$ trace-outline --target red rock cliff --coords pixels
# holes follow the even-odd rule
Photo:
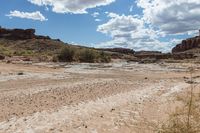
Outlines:
[[[41,36],[35,35],[35,29],[24,29],[26,30],[22,29],[9,29],[1,28],[0,26],[0,38],[3,38],[15,40],[19,40],[34,39],[50,39],[50,37],[46,36]]]
[[[195,48],[200,48],[200,36],[195,36],[197,37],[187,39],[182,41],[182,43],[177,45],[172,49],[172,53],[184,52],[185,51]]]

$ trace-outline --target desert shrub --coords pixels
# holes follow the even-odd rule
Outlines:
[[[31,50],[18,50],[20,51],[16,51],[12,54],[14,55],[19,56],[25,56],[34,55],[34,52]]]
[[[83,51],[82,49],[80,53],[79,60],[82,62],[93,63],[97,61],[98,54],[99,53],[93,50],[87,49],[83,49]]]
[[[52,59],[53,62],[59,62],[58,56],[53,56]]]
[[[15,51],[13,54],[13,55],[18,56],[23,56],[25,53],[25,51]]]
[[[6,56],[11,56],[12,55],[12,51],[7,48],[3,46],[2,47],[0,43],[0,54]]]
[[[58,56],[58,60],[62,62],[72,62],[74,59],[75,54],[75,50],[72,48],[68,47],[64,47],[61,51]]]
[[[31,50],[27,50],[26,52],[25,50],[25,55],[33,55],[35,53]]]
[[[99,59],[100,57],[100,62],[103,62],[108,63],[112,60],[111,59],[110,55],[109,55],[102,51],[101,53],[100,51]]]
[[[103,52],[99,52],[99,51],[93,49],[83,48],[64,47],[58,54],[57,56],[53,56],[52,60],[55,62],[59,62],[57,61],[64,62],[70,62],[75,61],[91,63],[99,62],[103,62],[107,63],[111,61],[111,59],[110,55]]]
[[[200,131],[200,104],[199,106],[200,101],[200,97],[194,95],[192,96],[193,98],[192,104],[191,106],[191,101],[188,101],[185,105],[184,107],[180,107],[175,110],[171,115],[170,113],[169,119],[167,122],[162,125],[161,126],[158,132],[159,133],[199,133]]]

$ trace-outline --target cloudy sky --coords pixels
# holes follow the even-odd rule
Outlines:
[[[198,35],[198,29],[200,29],[200,0],[0,0],[0,26],[7,28],[34,28],[37,30],[37,34],[48,35],[55,39],[58,38],[65,42],[95,47],[118,47],[131,48],[135,50],[157,50],[167,52],[181,40],[188,37]]]

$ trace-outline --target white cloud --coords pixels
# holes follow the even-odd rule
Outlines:
[[[191,34],[191,32],[200,28],[200,4],[200,0],[137,0],[137,5],[142,8],[143,8],[144,19],[146,22],[159,29],[159,30],[167,35],[172,34],[170,35],[183,34],[190,32]]]
[[[42,6],[50,6],[52,7],[52,11],[58,13],[67,13],[80,14],[87,13],[87,9],[95,8],[101,6],[105,6],[110,4],[116,0],[27,0],[30,2],[37,5]]]
[[[129,10],[129,12],[133,12],[133,7],[134,9],[133,5],[132,5]]]
[[[10,14],[6,15],[7,16],[11,18],[14,17],[22,18],[35,20],[42,21],[47,21],[47,20],[39,11],[33,12],[21,12],[16,10],[14,11],[10,11]]]
[[[108,16],[109,17],[111,18],[108,22],[99,26],[98,27],[97,31],[107,34],[111,35],[113,38],[118,37],[121,35],[123,36],[124,35],[131,35],[132,32],[142,28],[143,24],[143,21],[140,20],[130,15],[128,16],[123,15],[121,16],[118,15],[113,13],[109,13]]]
[[[110,17],[110,19],[107,23],[100,25],[97,30],[98,31],[108,35],[112,37],[113,40],[99,44],[99,46],[106,47],[123,47],[132,48],[135,50],[151,50],[170,51],[172,47],[179,43],[180,43],[181,39],[172,39],[177,37],[177,35],[197,35],[197,30],[200,29],[200,0],[137,0],[136,2],[138,7],[141,7],[143,10],[143,15],[131,15],[127,16],[123,15],[119,15],[114,13],[108,13],[108,17]],[[169,42],[160,41],[162,36],[168,38]],[[131,6],[130,11],[133,11],[133,8]]]
[[[141,18],[135,17],[131,15],[126,16],[124,15],[120,15],[113,13],[109,13],[108,16],[111,19],[106,23],[98,26],[97,31],[108,35],[112,37],[112,41],[104,42],[100,44],[98,44],[98,47],[118,47],[131,48],[135,50],[154,50],[165,51],[170,51],[171,47],[166,44],[168,43],[160,42],[158,39],[159,35],[160,34],[149,27],[146,27],[144,22]]]
[[[94,18],[98,17],[100,15],[99,12],[93,12],[95,13],[91,14]]]
[[[47,7],[44,8],[46,9],[44,10],[49,11],[49,8]]]
[[[182,39],[171,39],[170,42],[172,44],[176,44],[174,45],[179,44],[182,42]]]
[[[100,22],[102,20],[100,19],[95,19],[96,22]]]

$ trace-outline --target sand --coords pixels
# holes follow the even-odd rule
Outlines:
[[[46,133],[55,133],[60,132],[73,133],[119,133],[124,132],[129,133],[150,133],[155,131],[155,126],[166,119],[170,110],[173,110],[175,105],[173,104],[177,94],[187,90],[190,85],[188,82],[190,75],[188,68],[192,66],[196,69],[193,75],[198,86],[199,80],[200,70],[198,65],[193,65],[188,63],[176,64],[169,63],[153,64],[145,64],[129,63],[121,61],[120,62],[105,64],[89,64],[85,63],[61,64],[49,63],[27,64],[10,64],[0,63],[0,133]],[[22,75],[18,73],[23,73]]]

